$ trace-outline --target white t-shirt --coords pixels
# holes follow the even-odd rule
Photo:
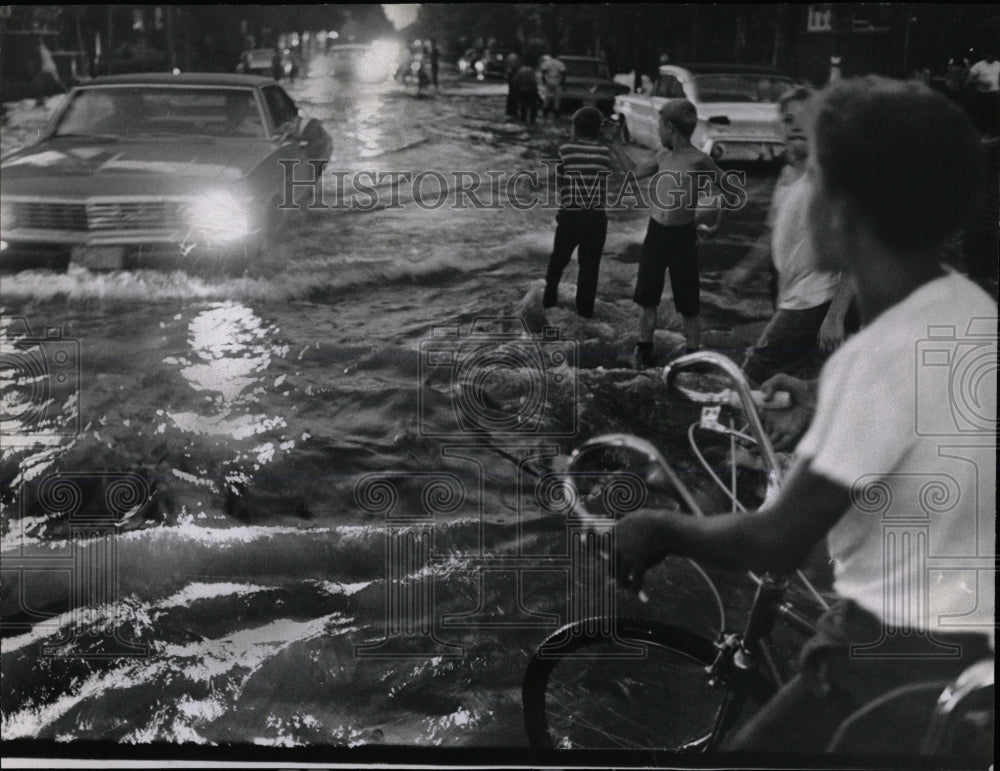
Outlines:
[[[778,308],[788,310],[802,310],[815,307],[832,300],[837,291],[840,280],[839,272],[817,271],[807,225],[807,207],[810,194],[809,183],[805,174],[789,182],[789,177],[796,172],[786,165],[775,187],[772,202],[773,221],[772,240],[772,260],[778,272]]]
[[[816,416],[796,451],[816,473],[852,489],[852,504],[828,534],[829,552],[834,561],[835,590],[892,626],[947,632],[981,632],[993,639],[995,566],[996,456],[997,306],[987,294],[963,276],[952,272],[921,287],[900,303],[884,312],[828,359],[821,375]]]
[[[565,64],[555,57],[542,62],[540,67],[544,85],[555,86],[560,85],[563,75],[566,70]]]
[[[996,60],[992,63],[987,63],[984,59],[973,65],[970,69],[969,74],[969,79],[973,84],[976,90],[982,92],[995,92],[1000,91],[1000,60]]]

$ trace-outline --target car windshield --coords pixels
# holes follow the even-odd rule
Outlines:
[[[84,88],[75,94],[55,129],[54,135],[190,136],[201,135],[226,137],[264,138],[266,134],[260,110],[251,89],[162,86],[109,86],[101,88]]]
[[[610,79],[609,72],[606,63],[599,61],[577,60],[563,60],[566,70],[567,77],[576,77]]]
[[[793,82],[789,78],[767,75],[735,74],[706,74],[693,77],[692,81],[699,102],[747,102],[776,103],[783,93],[793,86]]]

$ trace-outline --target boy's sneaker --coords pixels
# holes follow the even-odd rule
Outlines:
[[[645,346],[641,343],[636,345],[633,354],[633,367],[638,370],[644,370],[654,366],[652,349],[651,345]]]

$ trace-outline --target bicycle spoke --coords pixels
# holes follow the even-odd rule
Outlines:
[[[548,682],[545,710],[554,744],[596,748],[653,748],[679,751],[703,742],[710,733],[721,704],[721,694],[709,692],[703,664],[680,651],[664,646],[647,644],[649,654],[646,658],[628,660],[612,657],[616,647],[604,642],[585,647],[591,658],[578,656],[568,657],[555,666]]]

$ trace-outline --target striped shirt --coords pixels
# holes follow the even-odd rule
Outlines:
[[[557,168],[557,179],[560,207],[564,209],[583,210],[604,210],[607,194],[607,180],[611,173],[611,158],[609,148],[595,141],[577,140],[562,145],[559,149],[560,162]]]

